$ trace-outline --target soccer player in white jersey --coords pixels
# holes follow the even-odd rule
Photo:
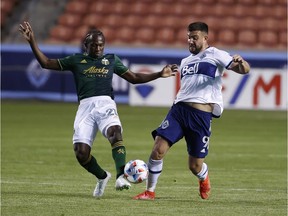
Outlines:
[[[250,71],[250,66],[241,56],[237,55],[232,56],[225,51],[209,46],[208,41],[208,24],[201,22],[190,23],[187,29],[188,40],[190,55],[182,60],[180,65],[181,81],[181,86],[173,105],[166,117],[158,128],[152,132],[155,142],[148,162],[149,174],[146,186],[146,190],[132,199],[154,200],[156,185],[163,168],[163,159],[170,147],[184,137],[186,141],[188,156],[189,168],[194,175],[198,178],[199,184],[199,192],[202,199],[208,199],[211,188],[208,173],[208,167],[204,160],[208,153],[212,117],[219,117],[223,110],[223,102],[221,90],[221,78],[225,70],[231,70],[240,74],[246,74]]]

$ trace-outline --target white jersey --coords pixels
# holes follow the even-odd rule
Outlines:
[[[213,115],[218,116],[222,115],[223,109],[223,99],[221,90],[222,88],[222,82],[221,78],[223,75],[225,68],[227,69],[232,62],[233,59],[231,55],[225,51],[218,49],[214,47],[208,47],[207,49],[195,55],[192,54],[186,58],[182,59],[180,67],[181,79],[181,86],[178,92],[174,103],[183,102],[193,102],[206,104],[207,103],[214,103]]]

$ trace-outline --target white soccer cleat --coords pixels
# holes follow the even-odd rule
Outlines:
[[[125,189],[126,190],[130,189],[131,185],[125,178],[123,174],[117,178],[115,185],[116,190],[120,190],[121,191]]]
[[[104,193],[104,191],[108,182],[111,177],[111,173],[110,173],[106,171],[107,177],[104,179],[98,179],[98,182],[97,183],[94,191],[93,194],[94,197],[101,197]]]

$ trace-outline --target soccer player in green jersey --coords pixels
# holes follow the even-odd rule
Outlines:
[[[160,72],[150,73],[133,73],[127,68],[115,54],[104,54],[105,40],[103,33],[99,30],[95,30],[87,34],[84,41],[84,46],[87,51],[83,54],[75,54],[59,59],[49,59],[39,48],[35,39],[31,25],[27,22],[20,24],[19,29],[23,36],[28,42],[35,56],[42,68],[54,70],[69,70],[73,73],[76,86],[79,105],[74,123],[73,143],[75,155],[80,165],[97,178],[97,183],[92,196],[100,198],[103,194],[108,181],[111,177],[110,173],[102,169],[95,157],[91,155],[91,149],[98,130],[109,140],[112,148],[112,156],[114,160],[117,174],[115,186],[116,190],[129,189],[131,185],[123,176],[126,159],[126,152],[122,137],[122,127],[114,100],[112,84],[112,79],[114,73],[133,84],[148,82],[163,77],[167,77],[174,76],[178,70],[177,65],[166,65]]]

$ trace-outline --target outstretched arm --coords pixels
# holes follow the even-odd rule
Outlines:
[[[136,73],[132,72],[129,70],[122,76],[124,79],[133,84],[145,83],[159,78],[161,77],[166,78],[166,77],[175,76],[175,75],[178,71],[178,68],[176,64],[172,64],[174,65],[166,65],[160,72],[150,73]]]
[[[250,69],[250,66],[248,62],[244,60],[241,56],[236,54],[236,55],[233,56],[233,61],[231,65],[230,64],[230,69],[237,73],[241,74],[245,74],[249,73]]]
[[[19,29],[25,39],[26,39],[30,46],[33,52],[33,53],[41,66],[43,68],[55,70],[61,70],[60,66],[57,60],[58,59],[50,59],[45,55],[43,53],[39,48],[36,42],[31,25],[27,22],[24,22],[24,25],[20,24]]]

